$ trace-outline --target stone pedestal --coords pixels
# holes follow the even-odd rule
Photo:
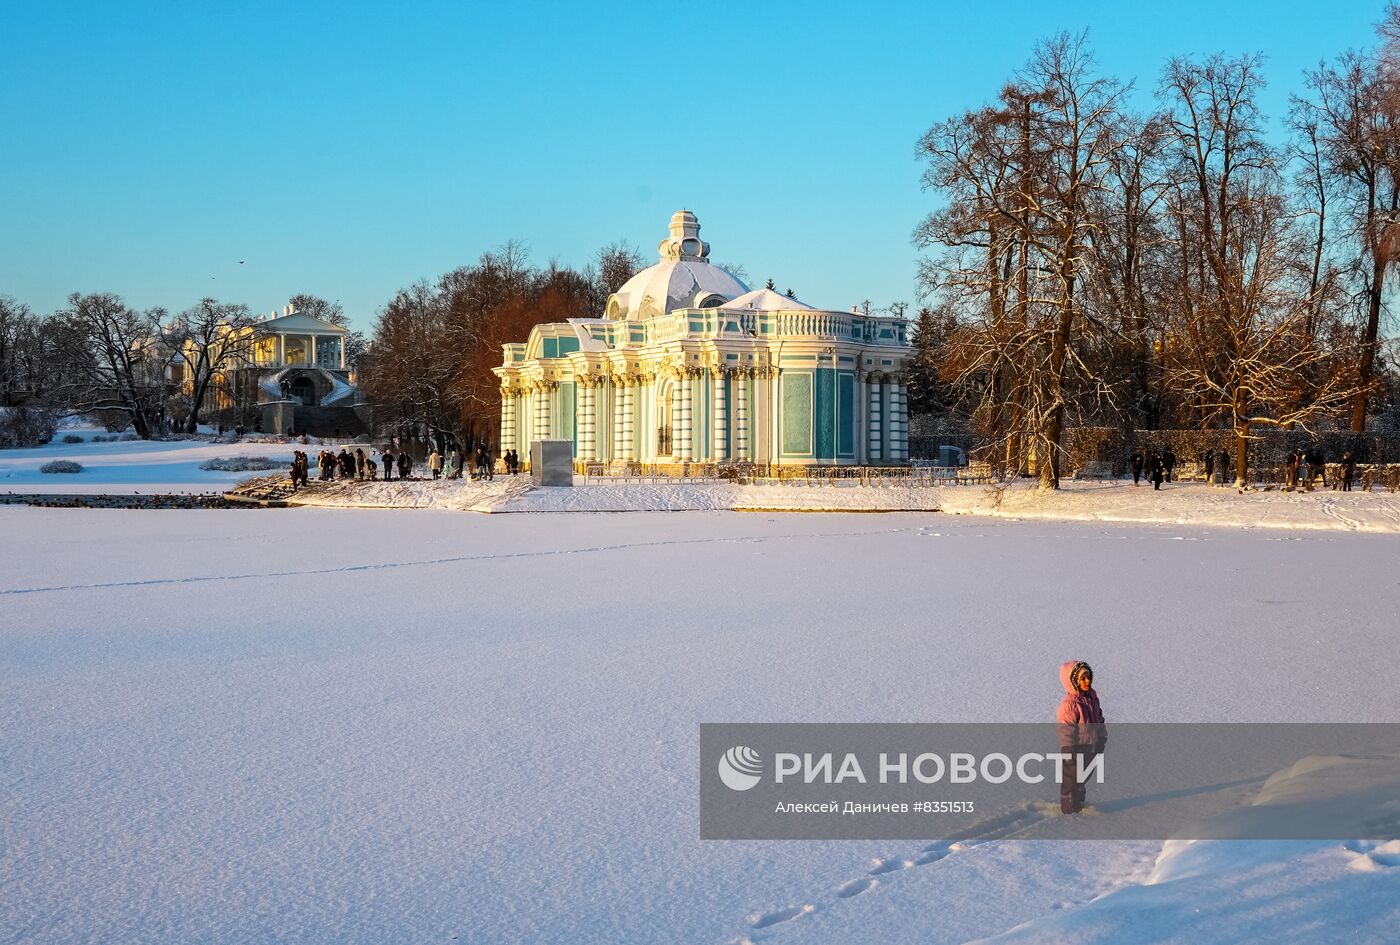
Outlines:
[[[531,475],[534,486],[573,486],[573,445],[571,440],[537,440],[531,443],[530,452]]]
[[[261,404],[259,408],[262,427],[265,434],[284,435],[294,426],[296,403],[290,400],[280,400]]]

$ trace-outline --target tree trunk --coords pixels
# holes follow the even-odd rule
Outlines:
[[[1380,253],[1372,252],[1372,285],[1368,292],[1368,311],[1366,327],[1362,342],[1362,350],[1358,368],[1358,387],[1353,406],[1351,429],[1354,433],[1364,432],[1375,362],[1385,268],[1385,262]]]

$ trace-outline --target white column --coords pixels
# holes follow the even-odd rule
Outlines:
[[[635,425],[638,421],[636,406],[636,400],[640,385],[639,379],[635,377],[628,377],[623,388],[622,445],[622,458],[629,460],[636,459]]]
[[[597,388],[592,380],[582,380],[578,387],[579,395],[579,403],[577,409],[579,432],[579,459],[586,461],[590,461],[596,458],[596,423],[595,408]]]
[[[869,424],[868,449],[869,461],[878,461],[886,458],[883,450],[882,413],[883,395],[880,375],[872,372],[869,376],[869,410],[868,414]]]
[[[907,387],[902,377],[897,377],[892,386],[891,427],[891,458],[900,461],[906,461],[909,455],[908,448],[907,399]]]
[[[854,460],[857,465],[865,464],[868,449],[866,427],[868,420],[868,409],[866,405],[866,373],[858,367],[854,374],[853,431]]]
[[[722,462],[729,460],[727,387],[726,378],[728,371],[721,366],[712,372],[714,386],[712,432],[713,454],[715,461]]]
[[[310,357],[309,364],[313,366],[318,365],[317,351],[318,341],[318,336],[314,334],[309,336],[310,342]]]
[[[683,383],[681,378],[678,374],[673,381],[669,400],[671,440],[670,455],[674,458],[679,457],[680,430],[682,422]]]
[[[681,395],[681,429],[675,434],[679,439],[678,455],[684,462],[693,458],[692,425],[694,406],[695,387],[693,379],[693,373],[687,369],[682,382]]]
[[[768,411],[769,421],[769,450],[770,462],[777,462],[781,459],[780,372],[776,366],[770,365],[766,369],[768,379],[765,385],[765,397],[769,405]]]
[[[882,439],[882,457],[887,461],[893,461],[894,433],[893,403],[894,399],[893,389],[894,385],[892,377],[886,374],[881,389]]]
[[[502,455],[508,450],[513,448],[513,441],[514,433],[513,426],[512,393],[511,389],[507,387],[501,387],[500,433],[499,438],[498,455]]]
[[[613,392],[613,448],[612,455],[614,460],[620,460],[625,458],[624,421],[626,405],[626,392],[627,388],[625,379],[618,375],[614,375]]]
[[[741,369],[735,372],[736,406],[735,428],[736,450],[736,459],[741,462],[747,462],[750,458],[749,439],[748,380],[750,373],[748,369]]]

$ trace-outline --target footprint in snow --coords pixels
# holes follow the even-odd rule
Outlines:
[[[928,865],[947,857],[953,851],[946,847],[937,846],[927,849],[916,858],[914,862],[916,866]]]
[[[868,876],[877,876],[908,868],[915,864],[911,861],[897,856],[872,860],[872,867],[868,872]]]
[[[869,890],[879,884],[877,879],[867,877],[849,881],[841,885],[836,891],[836,896],[843,899],[853,897]]]
[[[1351,841],[1345,844],[1351,868],[1359,871],[1374,872],[1400,867],[1400,840],[1392,840],[1379,844],[1367,841]]]
[[[755,929],[765,929],[778,924],[796,919],[809,914],[816,910],[813,904],[804,904],[768,913],[756,914],[749,917],[750,924]]]

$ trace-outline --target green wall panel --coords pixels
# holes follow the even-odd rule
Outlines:
[[[783,372],[781,376],[782,430],[782,450],[784,454],[799,455],[811,455],[813,450],[812,422],[813,400],[813,379],[810,373]]]
[[[840,372],[837,376],[837,455],[844,458],[854,456],[854,375],[850,372]]]

